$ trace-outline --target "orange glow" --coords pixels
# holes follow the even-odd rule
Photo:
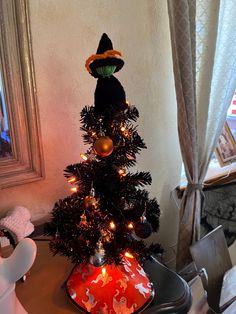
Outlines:
[[[104,266],[102,269],[102,275],[105,276],[106,274],[106,268]]]
[[[88,159],[88,158],[85,154],[81,153],[80,155],[83,160],[87,161]]]
[[[120,129],[123,133],[126,129],[123,125]]]
[[[128,225],[128,226],[129,229],[133,229],[134,227],[133,223],[131,221]]]
[[[113,222],[114,221],[110,222],[110,229],[114,230],[116,227],[115,223]]]
[[[126,253],[124,255],[129,258],[134,258],[134,256],[128,252],[124,252]]]
[[[111,238],[108,236],[106,236],[105,239],[106,242],[111,242]]]
[[[119,175],[122,176],[122,177],[127,175],[125,169],[122,168],[118,170]]]
[[[76,181],[76,177],[72,177],[68,179],[68,183],[72,183]]]
[[[73,187],[69,190],[71,190],[71,192],[77,192],[78,190],[78,188],[77,187]]]

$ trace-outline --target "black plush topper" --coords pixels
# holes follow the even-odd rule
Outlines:
[[[95,109],[98,114],[103,114],[103,112],[107,110],[111,110],[118,111],[123,110],[127,107],[125,103],[126,101],[126,97],[124,89],[118,79],[113,76],[113,73],[117,72],[124,66],[124,61],[117,56],[121,56],[121,53],[119,51],[113,50],[113,46],[111,41],[109,37],[104,33],[101,38],[98,46],[97,53],[94,55],[90,56],[86,62],[86,67],[90,74],[96,78],[98,78],[97,84],[95,92]]]

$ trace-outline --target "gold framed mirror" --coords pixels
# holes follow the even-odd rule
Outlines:
[[[30,182],[44,178],[43,154],[40,131],[39,114],[38,110],[36,88],[34,74],[34,69],[29,21],[28,0],[0,0],[0,70],[1,86],[0,90],[1,96],[1,112],[0,119],[2,116],[1,140],[7,143],[0,157],[0,189]]]

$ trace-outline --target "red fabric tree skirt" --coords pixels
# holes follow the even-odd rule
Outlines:
[[[124,264],[119,266],[113,265],[107,265],[100,267],[96,267],[90,264],[86,264],[75,266],[66,283],[66,289],[69,296],[75,305],[79,307],[84,313],[109,314],[124,314],[139,313],[150,304],[154,296],[152,285],[143,269],[134,258],[124,257]]]

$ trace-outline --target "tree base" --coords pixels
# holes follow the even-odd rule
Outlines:
[[[123,261],[123,265],[116,266],[115,264],[98,267],[88,264],[76,265],[73,269],[66,283],[66,290],[68,295],[72,301],[83,313],[116,314],[122,314],[141,313],[151,302],[154,296],[154,292],[152,285],[143,269],[134,258],[130,258],[124,257]]]

